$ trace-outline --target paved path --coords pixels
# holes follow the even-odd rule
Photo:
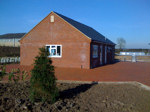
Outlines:
[[[114,81],[112,82],[119,81],[137,81],[150,86],[150,63],[148,62],[138,62],[134,63],[130,62],[121,62],[113,64],[112,64],[99,67],[92,69],[85,69],[67,68],[56,68],[55,71],[57,72],[55,72],[58,79],[59,80],[68,80],[85,81]],[[10,69],[19,67],[22,69],[29,70],[33,67],[23,66],[20,67],[20,66],[16,64],[17,65],[7,65],[7,71],[10,71]]]

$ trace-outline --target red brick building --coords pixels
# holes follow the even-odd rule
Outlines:
[[[114,58],[114,50],[115,44],[111,41],[92,28],[88,26],[71,19],[55,12],[52,12],[39,23],[20,40],[20,44],[21,50],[20,54],[21,56],[21,60],[20,64],[23,65],[32,65],[34,62],[35,56],[37,56],[40,48],[44,46],[49,50],[51,59],[52,59],[53,63],[54,66],[59,67],[85,68],[88,69],[113,62]]]

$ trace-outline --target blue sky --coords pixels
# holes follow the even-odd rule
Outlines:
[[[147,44],[150,43],[150,0],[0,0],[0,34],[10,33],[14,33],[27,32],[29,31],[38,23],[52,11],[55,11],[71,18],[82,23],[92,27],[105,36],[111,40],[116,43],[117,38],[121,37],[125,39],[127,44],[126,43],[126,48],[150,48],[150,45]]]

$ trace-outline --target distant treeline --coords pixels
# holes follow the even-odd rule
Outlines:
[[[0,46],[0,57],[7,57],[20,56],[20,47],[14,47],[4,46]]]
[[[149,49],[125,49],[119,50],[121,49],[115,49],[116,54],[117,53],[124,52],[143,52],[147,54],[149,51]]]

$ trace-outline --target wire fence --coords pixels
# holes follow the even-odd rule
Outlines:
[[[125,61],[138,62],[150,62],[150,56],[136,56],[122,55],[116,55],[115,58],[116,59],[120,61]]]
[[[20,61],[20,57],[0,57],[0,64],[4,64],[13,63],[19,63]]]

